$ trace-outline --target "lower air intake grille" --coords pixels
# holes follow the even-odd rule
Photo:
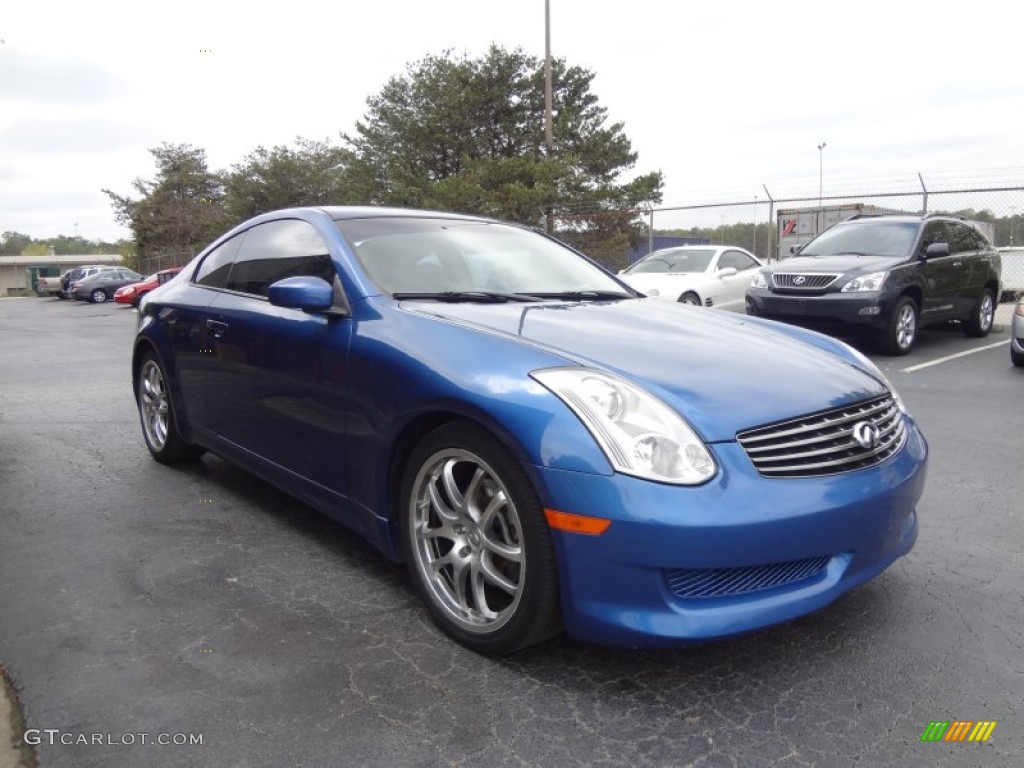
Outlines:
[[[821,574],[830,560],[830,555],[815,558],[758,566],[716,569],[676,569],[666,571],[665,575],[670,591],[679,598],[711,598],[740,595],[792,584],[810,579]]]

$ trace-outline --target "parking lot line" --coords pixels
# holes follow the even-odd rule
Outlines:
[[[905,373],[914,372],[936,365],[979,352],[995,348],[1009,343],[1006,340],[950,355],[927,362],[901,369]]]

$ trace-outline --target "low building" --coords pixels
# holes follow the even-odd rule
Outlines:
[[[28,256],[0,256],[0,296],[15,295],[26,290],[36,291],[37,278],[44,276],[53,276],[62,274],[65,270],[84,265],[114,265],[122,263],[122,256],[118,254],[61,255],[49,254]]]

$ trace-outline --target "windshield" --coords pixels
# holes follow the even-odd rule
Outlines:
[[[654,252],[625,271],[629,274],[648,273],[693,273],[706,271],[715,253],[714,249],[673,250],[669,249]]]
[[[799,252],[799,256],[822,257],[847,254],[892,257],[907,257],[911,252],[919,227],[919,223],[876,220],[858,220],[854,222],[841,223],[827,230],[810,242]]]
[[[347,239],[367,273],[388,294],[494,292],[510,294],[541,294],[577,292],[611,292],[624,296],[633,295],[606,272],[555,241],[534,232],[505,224],[435,218],[382,217],[336,221],[336,226]]]

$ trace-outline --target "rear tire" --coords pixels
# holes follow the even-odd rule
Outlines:
[[[105,291],[101,289],[97,289],[92,291],[89,297],[89,301],[93,303],[103,303],[107,301],[107,295]]]
[[[558,579],[553,543],[537,493],[519,463],[489,432],[464,421],[443,425],[427,435],[412,452],[404,471],[397,508],[406,563],[417,591],[436,624],[453,639],[480,654],[509,655],[560,632],[561,620]]]
[[[985,288],[977,300],[968,317],[964,322],[964,332],[968,337],[979,338],[987,336],[991,330],[993,324],[995,311],[995,302],[994,295],[991,289]]]
[[[202,447],[186,442],[181,436],[176,423],[176,413],[164,369],[154,352],[150,351],[143,356],[139,370],[136,397],[144,438],[148,449],[155,460],[162,463],[173,463],[200,458],[206,450]]]
[[[878,340],[881,351],[886,354],[893,356],[902,356],[908,354],[912,349],[917,339],[918,325],[918,308],[915,301],[910,296],[901,296],[897,301],[890,316],[887,326],[881,333]]]
[[[1024,367],[1024,353],[1019,352],[1011,346],[1010,355],[1012,364],[1017,367]]]

